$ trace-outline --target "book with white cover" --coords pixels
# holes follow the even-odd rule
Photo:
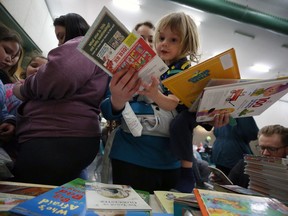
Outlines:
[[[168,67],[149,45],[144,40],[140,35],[134,32],[133,33],[129,32],[127,28],[104,6],[92,25],[81,42],[78,47],[79,51],[96,64],[111,76],[123,67],[129,66],[135,69],[135,71],[139,71],[139,76],[143,81],[150,82],[151,75],[158,77],[169,69]]]
[[[97,182],[87,182],[85,192],[87,209],[100,210],[119,210],[142,211],[152,211],[152,209],[140,196],[131,186],[124,185],[108,184],[101,183]]]

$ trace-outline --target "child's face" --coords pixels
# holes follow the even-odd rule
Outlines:
[[[0,41],[0,69],[6,70],[7,68],[8,70],[18,62],[20,54],[20,47],[18,43],[14,41]]]
[[[26,70],[26,74],[27,78],[28,76],[37,72],[40,66],[47,63],[47,60],[43,58],[37,57],[35,59],[31,61]]]
[[[172,64],[172,63],[180,57],[181,47],[181,45],[180,36],[171,31],[172,30],[168,27],[167,27],[164,29],[160,30],[159,34],[159,38],[156,39],[156,51],[157,53],[164,62],[168,65]]]

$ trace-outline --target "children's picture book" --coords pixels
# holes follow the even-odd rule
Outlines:
[[[89,210],[105,211],[106,210],[126,210],[140,212],[144,211],[148,212],[152,212],[152,209],[131,186],[123,185],[111,184],[107,184],[96,182],[87,182],[85,191],[87,208]]]
[[[85,186],[85,180],[78,178],[74,180],[55,188],[47,192],[19,204],[11,209],[10,212],[22,215],[30,216],[33,215],[50,215],[48,216],[57,215],[86,215]]]
[[[174,204],[174,199],[181,197],[187,196],[192,194],[190,193],[185,193],[170,191],[154,191],[154,193],[155,199],[158,204],[162,210],[164,212],[169,214],[173,214],[174,213],[173,202]]]
[[[228,50],[207,60],[202,62],[166,79],[162,82],[174,95],[178,97],[183,104],[190,108],[201,94],[203,90],[206,86],[210,79],[214,78],[229,79],[240,79],[240,74],[237,60],[235,50],[232,48]]]
[[[255,196],[247,195],[232,193],[219,192],[215,191],[198,189],[194,189],[194,193],[200,207],[201,212],[203,216],[216,215],[246,215],[277,216],[281,216],[288,215],[288,207],[281,202],[274,198]]]
[[[82,53],[111,76],[124,67],[129,66],[135,69],[135,71],[139,71],[139,75],[145,82],[149,82],[152,75],[158,77],[163,73],[167,71],[168,67],[149,45],[144,40],[141,36],[136,33],[130,33],[128,29],[104,6],[78,47],[81,53]]]
[[[226,185],[233,185],[232,181],[219,169],[214,166],[208,166],[209,169],[211,173],[210,175],[210,179],[214,181],[211,182],[214,182]]]
[[[202,93],[197,112],[196,117],[198,122],[212,121],[216,115],[224,113],[229,113],[231,117],[236,118],[260,115],[262,113],[282,97],[288,92],[288,77],[284,78],[259,80],[253,81],[243,82],[239,82],[232,84],[213,86],[209,87],[205,87]]]

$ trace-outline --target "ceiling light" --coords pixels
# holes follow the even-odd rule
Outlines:
[[[140,4],[138,0],[113,0],[113,4],[118,7],[126,10],[132,11],[136,11],[140,9]]]
[[[263,64],[255,64],[249,68],[253,69],[252,70],[259,72],[264,72],[262,73],[269,72],[270,68],[271,69],[269,66]]]

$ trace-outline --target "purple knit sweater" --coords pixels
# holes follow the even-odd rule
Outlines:
[[[108,87],[108,75],[78,51],[77,46],[83,37],[77,37],[50,51],[48,55],[48,63],[40,67],[37,73],[27,78],[21,88],[21,93],[27,100],[18,108],[17,125],[17,134],[19,138],[19,143],[32,138],[41,137],[95,137],[100,135],[99,114],[99,106]]]

